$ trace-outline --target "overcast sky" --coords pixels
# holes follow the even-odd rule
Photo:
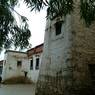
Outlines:
[[[15,8],[16,11],[22,15],[27,17],[29,21],[28,21],[30,32],[31,30],[32,38],[31,36],[30,41],[33,47],[37,45],[38,45],[43,42],[44,38],[45,27],[46,19],[45,20],[46,16],[46,10],[45,9],[40,12],[34,12],[36,11],[30,12],[30,9],[27,8],[25,4],[23,4],[22,0],[20,2],[20,6]]]
[[[40,44],[44,42],[44,35],[45,31],[46,17],[46,10],[45,9],[40,12],[37,12],[33,11],[35,12],[30,12],[30,8],[29,10],[24,3],[20,0],[20,6],[16,7],[15,10],[20,14],[27,17],[29,21],[28,21],[30,32],[31,30],[31,35],[32,35],[30,39],[30,43],[32,44],[32,48],[33,47]],[[0,56],[0,60],[2,60],[4,57],[4,52],[2,52]]]

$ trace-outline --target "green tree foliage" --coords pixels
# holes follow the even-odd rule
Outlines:
[[[95,0],[79,0],[81,1],[80,8],[81,17],[83,18],[88,26],[91,25],[92,22],[95,21]]]
[[[40,11],[44,6],[48,6],[47,11],[47,18],[53,19],[59,16],[64,16],[62,15],[66,16],[66,15],[71,13],[73,11],[74,7],[74,0],[24,0],[27,4],[30,8],[31,6],[31,10],[35,9],[36,10]],[[85,22],[88,26],[92,24],[91,23],[95,20],[95,0],[80,0],[80,7],[79,5],[80,11],[80,16],[83,20],[84,19]]]
[[[28,41],[31,35],[31,34],[28,28],[27,20],[23,15],[22,17],[19,13],[18,15],[19,15],[21,19],[21,23],[23,23],[19,26],[18,26],[15,19],[13,15],[13,12],[17,12],[14,10],[15,5],[17,4],[18,0],[0,0],[0,51],[5,48],[6,49],[10,48],[13,44],[16,48],[18,47],[22,49],[22,48],[26,48],[29,44],[29,41]]]
[[[62,15],[66,16],[66,15],[71,13],[73,10],[73,0],[50,0],[50,2],[48,4],[49,6],[47,10],[47,17],[51,19],[53,19],[59,16],[64,16]]]

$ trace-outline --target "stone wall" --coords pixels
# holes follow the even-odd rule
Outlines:
[[[72,15],[72,26],[73,30],[72,32],[73,38],[72,51],[72,57],[70,61],[73,67],[73,81],[74,79],[73,84],[75,86],[73,86],[77,93],[84,95],[92,95],[90,94],[94,95],[95,93],[95,92],[92,91],[91,77],[89,69],[89,64],[95,64],[95,23],[92,23],[92,25],[88,27],[87,28],[85,23],[81,18],[80,20],[80,16],[79,14],[80,10],[78,8],[79,4],[80,4],[78,0],[76,3],[75,1],[75,6],[74,6],[75,8],[74,13]]]

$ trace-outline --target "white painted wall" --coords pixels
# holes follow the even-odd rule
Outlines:
[[[39,69],[38,69],[34,68],[36,67],[36,58],[39,58],[39,67],[40,69],[40,66],[42,58],[42,53],[38,53],[40,54],[34,54],[31,59],[30,57],[28,62],[29,62],[30,65],[30,61],[32,58],[33,62],[33,69],[28,68],[30,69],[29,70],[28,76],[35,84],[37,82],[39,74]],[[30,67],[30,66],[29,65],[29,67]]]
[[[42,79],[44,75],[56,76],[57,72],[61,72],[59,71],[65,68],[70,65],[69,61],[68,64],[66,61],[69,57],[70,59],[70,54],[71,50],[70,48],[72,45],[72,40],[71,42],[72,37],[72,33],[71,35],[72,30],[71,25],[72,27],[71,22],[71,16],[69,15],[67,16],[66,17],[64,21],[64,17],[62,18],[58,18],[51,21],[52,20],[47,20],[46,28],[45,32],[44,47],[43,51],[42,62],[40,72],[40,77],[42,77]],[[57,35],[55,33],[55,23],[58,21],[63,21],[61,30],[61,34]],[[65,76],[65,71],[64,74]],[[40,78],[38,79],[41,80]]]
[[[31,58],[28,58],[27,53],[14,52],[10,51],[8,52],[6,52],[4,58],[5,61],[3,65],[2,79],[4,80],[12,77],[23,76],[24,76],[24,71],[25,71],[29,72],[27,73],[27,77],[31,79],[32,82],[36,83],[38,79],[39,74],[39,70],[40,69],[35,69],[36,63],[36,58],[39,58],[39,68],[40,68],[41,61],[42,55],[42,53],[36,54],[35,54],[32,56],[33,60],[33,70],[30,70],[30,62]],[[17,61],[22,61],[22,65],[21,68],[18,68],[17,65]],[[11,66],[11,70],[10,68]]]
[[[10,52],[6,52],[5,55],[4,60],[6,60],[6,63],[4,63],[2,75],[3,80],[4,80],[11,77],[20,76],[24,76],[24,72],[22,71],[28,71],[29,68],[28,63],[27,54],[18,52],[14,52],[8,51]],[[22,61],[22,64],[21,68],[18,68],[17,65],[17,61]],[[10,68],[11,68],[11,69],[10,70]]]

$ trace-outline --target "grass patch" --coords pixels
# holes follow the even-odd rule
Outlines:
[[[7,79],[2,82],[4,84],[32,84],[33,83],[29,78],[22,76],[18,76],[20,77],[14,77]]]

